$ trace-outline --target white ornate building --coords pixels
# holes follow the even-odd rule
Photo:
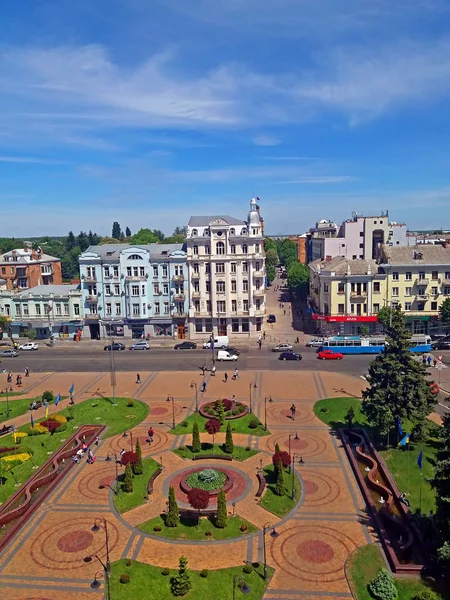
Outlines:
[[[228,335],[232,337],[257,337],[262,330],[265,316],[266,282],[263,231],[263,220],[260,216],[257,201],[253,198],[250,204],[247,222],[228,216],[192,216],[188,223],[186,243],[189,287],[189,309],[188,326],[190,339],[208,339],[210,335]]]

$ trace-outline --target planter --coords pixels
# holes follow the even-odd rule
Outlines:
[[[225,420],[235,420],[246,416],[249,412],[248,406],[241,402],[235,402],[234,405],[237,406],[244,406],[245,410],[240,413],[236,415],[229,414],[229,415],[225,414]],[[215,413],[210,414],[204,410],[206,406],[207,407],[214,405],[215,401],[209,402],[200,406],[199,411],[201,416],[208,419],[215,418]]]

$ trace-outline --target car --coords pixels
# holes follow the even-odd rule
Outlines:
[[[273,314],[269,314],[267,319],[267,323],[276,323],[276,316]]]
[[[323,344],[323,340],[316,338],[311,338],[306,344],[307,347],[321,347]]]
[[[125,345],[122,343],[114,342],[110,344],[105,346],[104,349],[106,351],[121,351],[125,350]]]
[[[227,347],[223,349],[225,350],[231,354],[234,354],[238,356],[240,355],[240,350],[234,347]]]
[[[38,344],[34,342],[29,342],[18,346],[20,347],[19,348],[19,350],[26,351],[34,351],[38,350]]]
[[[1,357],[17,357],[19,354],[16,350],[12,349],[8,349],[1,351],[0,354]]]
[[[217,349],[222,348],[220,349],[225,349],[228,345],[229,344],[229,340],[228,336],[218,336],[214,338],[214,347]],[[208,339],[203,345],[203,349],[210,349],[211,347],[211,339]]]
[[[238,359],[238,355],[232,353],[226,350],[222,349],[218,351],[217,358],[218,361],[237,361]]]
[[[289,352],[293,350],[293,346],[288,343],[281,343],[279,344],[273,348],[272,347],[272,352]]]
[[[294,360],[298,361],[303,359],[300,353],[297,353],[292,351],[288,351],[286,352],[281,352],[279,356],[279,360],[287,361],[288,360]]]
[[[193,342],[189,341],[184,341],[184,342],[177,344],[173,348],[177,350],[182,349],[195,349],[197,348],[197,344]]]
[[[450,340],[440,340],[442,341],[437,341],[432,344],[433,349],[445,350],[449,350],[450,348]]]
[[[133,344],[129,347],[129,350],[149,350],[150,348],[150,346],[148,342],[144,340],[141,340]]]
[[[329,349],[322,349],[322,351],[319,347],[317,354],[317,357],[322,360],[339,360],[343,359],[343,354]]]

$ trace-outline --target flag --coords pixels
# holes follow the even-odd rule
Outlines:
[[[45,407],[47,408],[48,407],[48,403],[46,399],[45,398],[43,402]]]
[[[31,426],[34,430],[34,423],[33,414],[31,414]]]
[[[61,398],[60,394],[58,394],[55,400],[55,406],[57,406]]]
[[[397,417],[397,426],[400,438],[401,437],[403,436],[403,432],[402,428],[401,421],[400,417]]]
[[[71,388],[69,390],[69,394],[73,394],[75,387],[74,389],[74,384],[72,384]]]
[[[420,451],[417,461],[417,463],[420,469],[422,469],[423,455],[423,451]]]
[[[49,411],[48,406],[48,405],[47,403],[45,410],[45,417],[48,418],[48,409]]]
[[[404,446],[409,443],[409,439],[410,435],[409,433],[402,438],[398,444],[398,446]]]

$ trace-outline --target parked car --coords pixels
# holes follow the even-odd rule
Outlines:
[[[184,341],[184,342],[177,344],[173,348],[177,350],[182,349],[195,349],[197,348],[197,344],[193,342],[189,341]]]
[[[276,316],[273,314],[269,314],[267,319],[267,323],[275,323],[276,321]]]
[[[38,344],[34,342],[29,342],[18,346],[20,347],[19,348],[19,350],[28,351],[34,351],[38,350]]]
[[[321,347],[323,343],[323,340],[318,338],[311,338],[306,344],[307,347]]]
[[[150,346],[148,342],[144,340],[141,340],[133,344],[129,347],[129,350],[149,350],[150,348]]]
[[[300,353],[298,353],[291,351],[287,351],[289,352],[282,352],[279,356],[279,360],[287,361],[288,360],[294,360],[298,361],[303,359]]]
[[[217,360],[220,361],[237,361],[238,359],[238,355],[232,353],[226,350],[219,350],[217,356]]]
[[[432,348],[434,349],[443,350],[449,350],[450,348],[450,340],[446,340],[437,341],[432,344]]]
[[[229,342],[229,340],[228,336],[218,336],[214,338],[214,347],[217,349],[221,348],[224,349],[228,346]],[[207,340],[203,345],[203,349],[210,349],[211,347],[211,340]]]
[[[317,355],[318,358],[322,360],[339,360],[343,359],[343,354],[329,349],[321,350],[319,348]]]
[[[1,357],[17,357],[19,354],[16,350],[12,349],[8,349],[1,351],[0,354]]]
[[[229,352],[229,353],[234,354],[238,356],[240,355],[240,350],[236,348],[232,347],[227,347],[223,349]]]
[[[293,350],[293,346],[287,343],[281,343],[279,344],[273,348],[272,347],[272,352],[288,352]]]
[[[125,345],[122,343],[114,342],[110,344],[105,346],[104,349],[106,351],[121,351],[125,350]]]

